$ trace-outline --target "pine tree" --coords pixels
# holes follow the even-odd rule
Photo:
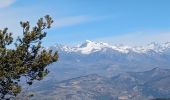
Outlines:
[[[8,28],[6,28],[2,30],[0,30],[0,99],[7,99],[14,98],[21,92],[22,88],[19,84],[21,78],[25,78],[27,80],[26,84],[32,85],[33,81],[36,80],[40,80],[49,73],[49,72],[46,67],[50,64],[57,61],[58,59],[58,53],[56,52],[52,52],[52,50],[47,50],[42,48],[41,41],[45,36],[46,38],[46,34],[45,30],[50,28],[53,22],[52,18],[48,15],[47,14],[44,18],[40,18],[38,21],[36,26],[31,29],[28,21],[24,22],[20,22],[21,26],[23,30],[23,35],[22,37],[18,37],[15,42],[12,36],[12,33],[8,33]],[[14,48],[10,49],[8,47],[13,44],[16,46]]]

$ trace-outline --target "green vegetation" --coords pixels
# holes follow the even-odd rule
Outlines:
[[[58,53],[56,52],[53,53],[52,50],[47,50],[42,48],[41,44],[41,40],[45,37],[46,37],[46,33],[45,30],[50,28],[53,22],[52,18],[48,15],[47,14],[44,18],[40,18],[38,21],[36,26],[31,29],[30,26],[29,22],[20,22],[21,26],[23,30],[23,35],[22,37],[18,37],[16,41],[14,42],[13,40],[12,33],[8,33],[8,28],[6,28],[2,30],[0,30],[0,99],[7,99],[14,98],[21,92],[22,88],[23,87],[19,85],[21,78],[27,80],[27,84],[32,85],[33,81],[36,80],[40,80],[49,73],[49,72],[46,67],[50,64],[58,60]],[[16,48],[10,49],[7,47],[10,45],[14,43]]]

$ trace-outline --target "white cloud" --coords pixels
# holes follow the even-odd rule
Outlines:
[[[109,37],[105,37],[96,39],[96,41],[100,41],[107,42],[111,44],[120,44],[132,46],[139,46],[146,45],[152,42],[161,43],[170,42],[170,33],[169,31],[167,32],[154,32],[156,33],[150,32],[152,33],[148,32],[143,32],[129,33],[122,35],[115,36]]]
[[[112,17],[110,16],[92,16],[81,15],[77,16],[67,16],[62,18],[58,18],[54,20],[55,22],[54,23],[54,27],[59,28],[71,26],[73,26],[85,23],[93,21],[98,21],[108,19]]]
[[[4,8],[9,6],[15,2],[17,0],[0,0],[0,8]]]
[[[67,27],[68,26],[72,26],[84,23],[89,21],[92,19],[88,16],[68,16],[70,17],[60,18],[55,20],[55,25],[54,26],[58,28]]]

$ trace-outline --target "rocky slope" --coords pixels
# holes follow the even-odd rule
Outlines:
[[[100,76],[96,74],[93,74],[70,79],[69,80],[65,80],[61,82],[55,83],[52,90],[50,90],[51,92],[47,91],[50,89],[43,89],[42,91],[46,96],[41,99],[47,99],[49,98],[55,100],[121,100],[119,99],[123,98],[126,100],[147,100],[155,98],[170,98],[170,83],[169,85],[170,79],[170,69],[165,69],[155,68],[153,69],[148,71],[142,72],[129,72],[121,74],[118,75],[111,78],[108,78]],[[41,93],[41,91],[38,92]],[[48,83],[51,84],[53,83]]]

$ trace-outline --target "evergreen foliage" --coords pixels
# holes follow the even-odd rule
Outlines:
[[[12,35],[12,33],[8,33],[8,28],[6,28],[2,30],[0,30],[0,99],[7,99],[14,98],[21,92],[22,88],[19,84],[21,78],[25,78],[27,80],[27,84],[32,85],[33,81],[35,80],[39,80],[43,79],[43,77],[49,73],[49,72],[46,67],[50,64],[58,60],[58,54],[57,52],[53,53],[52,50],[47,50],[42,48],[41,44],[41,40],[45,37],[46,37],[46,33],[45,30],[50,28],[53,22],[52,18],[48,15],[47,14],[44,18],[40,18],[38,21],[36,26],[31,29],[28,21],[24,22],[20,22],[21,26],[23,30],[23,35],[22,37],[18,37],[16,41],[14,42]],[[16,48],[10,49],[7,47],[10,45],[14,43]]]

